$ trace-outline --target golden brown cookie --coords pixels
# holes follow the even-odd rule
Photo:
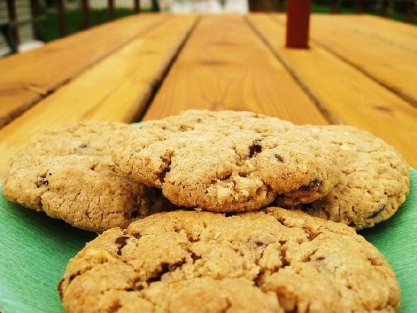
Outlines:
[[[152,187],[161,188],[163,193],[171,202],[184,207],[199,207],[206,210],[220,212],[246,211],[257,210],[271,203],[279,193],[285,204],[290,205],[309,202],[325,196],[337,182],[339,177],[338,167],[334,158],[325,145],[308,134],[301,132],[290,123],[279,119],[249,112],[189,110],[180,115],[158,120],[146,122],[140,129],[132,129],[129,139],[124,144],[116,148],[113,154],[115,161],[126,174],[136,181]]]
[[[397,211],[408,195],[410,180],[407,163],[399,153],[391,146],[381,139],[367,132],[351,126],[334,125],[330,126],[301,126],[302,130],[308,132],[331,148],[332,152],[339,160],[341,174],[340,181],[324,198],[303,206],[304,210],[312,215],[347,224],[358,230],[369,227],[388,219]]]
[[[107,231],[91,242],[70,261],[58,288],[65,309],[69,312],[237,312],[393,312],[400,310],[400,290],[394,274],[387,262],[378,250],[348,226],[314,217],[302,212],[277,208],[268,208],[264,210],[230,216],[202,211],[175,211],[155,214],[134,222],[126,229],[114,228]]]
[[[111,146],[124,141],[124,135],[132,126],[123,123],[90,121],[69,124],[53,127],[38,135],[22,149],[12,156],[2,178],[4,195],[10,201],[19,203],[26,207],[45,212],[49,216],[61,219],[79,228],[92,231],[100,231],[117,226],[125,227],[133,220],[160,210],[168,205],[158,190],[133,182],[122,173],[113,162],[110,154]]]

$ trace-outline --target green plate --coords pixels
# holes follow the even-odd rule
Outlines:
[[[36,212],[8,202],[4,197],[0,185],[0,312],[5,313],[34,313],[38,312],[47,313],[58,313],[63,311],[56,287],[65,269],[67,262],[89,241],[97,235],[76,229],[61,221],[52,219],[41,213]],[[417,171],[410,169],[412,180],[410,194],[406,202],[393,218],[371,229],[361,232],[368,240],[378,247],[386,257],[396,273],[402,289],[402,313],[417,312],[417,180]]]

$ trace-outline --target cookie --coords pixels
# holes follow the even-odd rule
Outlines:
[[[128,139],[124,145],[117,147],[113,154],[114,159],[121,169],[134,180],[151,187],[161,188],[164,195],[174,204],[185,207],[196,207],[215,212],[236,212],[257,210],[271,203],[279,193],[284,203],[288,205],[310,202],[322,197],[327,194],[339,179],[338,167],[332,154],[327,152],[327,147],[310,135],[301,132],[290,123],[273,117],[268,117],[250,112],[190,110],[180,115],[147,122],[139,129],[132,129]]]
[[[334,155],[338,157],[341,170],[340,182],[325,197],[310,204],[303,205],[303,209],[311,215],[347,224],[358,230],[369,227],[386,220],[395,214],[408,195],[410,180],[407,163],[395,149],[384,141],[368,132],[351,126],[334,125],[332,126],[303,126],[302,128],[330,147]]]
[[[124,133],[133,127],[124,123],[91,121],[74,123],[54,127],[37,136],[21,150],[11,157],[2,178],[4,195],[10,201],[19,203],[26,207],[40,211],[44,211],[49,216],[63,220],[81,229],[99,232],[109,228],[118,226],[125,227],[134,219],[151,214],[169,206],[160,191],[132,181],[117,168],[111,157],[110,151],[113,144],[120,144],[124,139]]]
[[[400,309],[400,290],[393,271],[379,251],[351,228],[342,224],[313,217],[303,212],[270,207],[260,211],[242,213],[230,216],[219,213],[199,211],[175,211],[155,214],[134,222],[126,229],[114,228],[105,232],[87,245],[70,261],[58,286],[63,305],[68,312],[281,312],[394,312]]]

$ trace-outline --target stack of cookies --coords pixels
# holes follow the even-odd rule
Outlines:
[[[384,257],[355,230],[371,227],[391,217],[405,200],[409,190],[409,176],[407,164],[398,152],[382,140],[367,132],[348,126],[298,126],[286,121],[249,112],[189,110],[179,115],[134,126],[115,122],[80,122],[51,128],[38,136],[11,158],[3,177],[3,192],[9,200],[64,220],[76,227],[101,233],[70,261],[58,288],[65,309],[69,312],[374,312],[394,312],[400,309],[400,290],[394,274]]]

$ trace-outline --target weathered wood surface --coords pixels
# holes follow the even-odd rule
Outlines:
[[[370,15],[339,15],[315,14],[312,18],[313,22],[330,23],[335,27],[344,29],[376,38],[380,40],[407,50],[417,52],[417,27],[414,25]]]
[[[133,122],[142,114],[155,87],[160,84],[162,78],[170,63],[196,21],[197,17],[191,16],[173,17],[155,27],[96,64],[43,100],[0,130],[0,149],[2,157],[0,161],[0,169],[4,167],[8,158],[15,151],[26,143],[35,134],[51,126],[77,120],[100,120]]]
[[[311,35],[314,41],[344,60],[357,68],[381,84],[399,95],[417,107],[417,72],[413,65],[417,64],[417,51],[410,49],[405,49],[388,40],[383,40],[375,36],[371,36],[365,32],[355,31],[351,29],[347,29],[343,26],[337,26],[333,23],[328,23],[320,19],[320,15],[312,16],[311,27]],[[417,40],[414,36],[410,38],[411,45],[417,45]],[[397,28],[393,25],[397,22],[391,22],[392,27]],[[336,25],[345,25],[341,22]]]
[[[335,123],[353,125],[369,131],[385,140],[398,149],[412,166],[417,167],[417,129],[416,125],[417,119],[417,108],[408,103],[374,80],[365,75],[361,71],[340,59],[326,49],[312,42],[310,50],[285,49],[284,42],[285,26],[277,21],[276,16],[252,15],[248,19],[269,44],[279,57],[286,65],[288,69],[296,74],[300,83],[310,92],[324,112],[329,112],[329,118]],[[282,16],[278,16],[280,22]]]
[[[16,102],[23,112],[0,130],[1,171],[8,157],[37,133],[52,125],[78,120],[114,120],[127,122],[160,118],[175,114],[187,109],[236,110],[248,110],[282,118],[298,124],[349,124],[365,129],[384,139],[400,151],[411,166],[417,167],[417,107],[393,86],[386,88],[384,81],[390,71],[403,90],[409,91],[417,65],[414,61],[413,32],[397,22],[379,23],[377,18],[358,16],[358,24],[353,23],[355,17],[333,17],[312,15],[310,49],[289,49],[285,47],[285,16],[277,14],[221,15],[147,15],[143,14],[118,21],[48,44],[34,52],[0,60],[0,114],[13,109]],[[383,72],[379,64],[384,55],[393,62],[387,72]],[[367,69],[352,63],[351,59],[367,61]],[[390,49],[378,51],[371,45],[375,42]],[[75,41],[80,46],[86,40],[85,50],[73,47]],[[383,33],[377,33],[379,25],[388,35],[382,40]],[[344,57],[337,51],[345,49],[349,55]],[[379,68],[380,72],[369,73],[369,68]],[[355,47],[346,49],[347,41]],[[401,59],[405,54],[412,59]],[[331,39],[331,45],[322,44]],[[358,43],[351,43],[357,37]]]
[[[340,20],[320,14],[316,14],[311,17],[310,37],[315,43],[323,47],[346,62],[357,68],[370,77],[417,107],[417,72],[413,65],[417,64],[417,26],[405,24],[379,17],[368,17],[358,16],[357,20],[352,16],[341,16]],[[284,24],[285,15],[276,15],[277,20]]]
[[[93,65],[133,39],[170,17],[163,15],[154,15],[144,15],[139,18],[131,17],[106,24],[76,34],[67,38],[54,41],[40,49],[36,49],[26,53],[14,55],[0,61],[0,128],[22,113],[34,104]]]
[[[222,109],[255,111],[282,118],[300,124],[307,123],[326,124],[327,121],[299,85],[265,45],[242,16],[204,16],[197,26],[184,47],[176,62],[171,69],[144,118],[145,120],[159,118],[179,113],[184,110],[193,108],[217,110]]]

